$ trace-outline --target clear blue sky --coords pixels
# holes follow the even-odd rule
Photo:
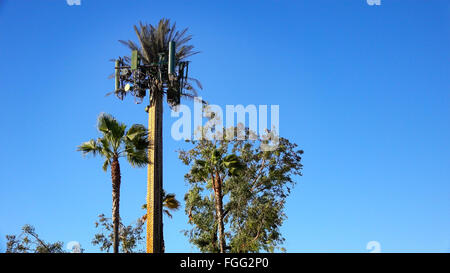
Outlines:
[[[366,252],[367,241],[379,241],[383,252],[448,252],[450,248],[450,103],[449,46],[450,2],[446,0],[382,0],[381,6],[368,6],[365,0],[294,1],[282,0],[208,1],[140,1],[82,0],[81,6],[68,6],[65,0],[0,0],[0,122],[2,129],[0,136],[0,252],[5,250],[5,234],[18,233],[22,224],[33,224],[44,240],[78,241],[89,251],[97,251],[90,243],[95,232],[94,223],[98,214],[111,212],[111,176],[101,170],[100,158],[83,158],[75,149],[80,143],[96,136],[95,121],[99,112],[109,112],[125,123],[148,123],[144,105],[135,105],[130,98],[124,102],[104,95],[113,89],[113,80],[107,80],[113,66],[109,59],[130,53],[117,39],[136,39],[132,26],[140,21],[155,24],[162,16],[175,20],[179,27],[189,27],[196,48],[202,52],[191,59],[190,74],[200,79],[204,86],[203,98],[214,104],[280,104],[280,133],[304,149],[304,176],[296,179],[298,183],[287,203],[288,219],[282,228],[288,252]],[[122,185],[121,214],[126,222],[132,222],[144,212],[139,207],[145,202],[146,169],[133,169],[122,160]],[[186,144],[171,139],[170,128],[174,120],[166,109],[164,124],[164,186],[181,200],[187,189],[183,176],[187,169],[179,162],[175,151]],[[168,252],[197,252],[180,231],[189,227],[182,208],[172,219],[165,219],[165,238]]]

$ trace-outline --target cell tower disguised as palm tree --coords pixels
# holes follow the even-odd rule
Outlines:
[[[201,89],[201,84],[195,79],[188,77],[188,58],[198,52],[193,51],[193,46],[188,44],[191,39],[191,35],[187,35],[187,28],[177,32],[175,23],[171,25],[169,20],[163,18],[157,26],[140,24],[134,27],[139,44],[129,41],[120,41],[132,50],[131,56],[118,57],[115,61],[115,94],[121,100],[128,94],[134,96],[136,103],[141,103],[149,92],[149,104],[145,109],[149,116],[149,141],[150,145],[148,154],[149,158],[147,192],[147,253],[159,253],[163,252],[162,207],[163,203],[162,182],[162,164],[163,156],[162,127],[163,99],[166,94],[168,104],[172,107],[176,107],[180,102],[180,97],[193,98],[198,94],[192,83]]]

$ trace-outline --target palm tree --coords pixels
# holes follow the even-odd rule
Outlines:
[[[148,164],[147,150],[149,145],[147,137],[148,133],[144,125],[136,124],[132,125],[126,132],[126,125],[117,121],[115,118],[108,114],[101,113],[98,118],[97,127],[102,136],[96,140],[93,139],[80,145],[77,150],[82,152],[83,155],[90,154],[94,156],[99,155],[105,159],[102,169],[106,172],[109,166],[111,166],[112,187],[112,215],[114,238],[113,243],[114,253],[118,253],[119,249],[119,235],[120,215],[119,211],[120,193],[121,177],[119,159],[121,157],[126,157],[127,161],[134,167],[142,167]]]
[[[210,155],[208,155],[207,160],[196,160],[190,174],[194,175],[205,181],[210,179],[214,194],[214,201],[216,213],[216,222],[218,231],[219,247],[220,253],[225,253],[226,246],[225,239],[224,218],[225,216],[223,204],[223,187],[225,180],[224,180],[226,176],[235,176],[244,170],[244,166],[238,156],[234,154],[225,155],[225,153],[219,149],[213,148]]]
[[[192,83],[194,83],[201,89],[200,81],[185,76],[183,71],[187,58],[197,53],[193,50],[193,46],[188,44],[192,37],[187,34],[187,28],[177,32],[175,23],[171,25],[169,19],[161,19],[157,26],[140,24],[134,27],[138,40],[138,44],[132,41],[120,41],[132,50],[136,50],[142,65],[153,65],[161,61],[164,55],[168,55],[170,41],[175,43],[175,65],[178,69],[178,75],[170,75],[166,66],[150,69],[145,74],[135,71],[125,75],[124,82],[133,83],[138,79],[139,85],[127,90],[119,89],[113,91],[119,99],[123,99],[127,94],[133,95],[138,103],[142,102],[148,90],[149,94],[149,105],[145,108],[149,115],[149,141],[150,145],[148,155],[149,159],[147,189],[147,253],[159,253],[163,251],[162,224],[162,190],[163,186],[162,179],[162,166],[163,158],[162,147],[163,143],[162,138],[163,98],[165,93],[169,95],[176,90],[181,90],[181,96],[188,98],[193,98],[197,96],[197,92]],[[130,65],[131,57],[126,56],[119,59],[126,65]],[[168,101],[172,106],[176,106],[178,102],[173,102],[168,95]]]

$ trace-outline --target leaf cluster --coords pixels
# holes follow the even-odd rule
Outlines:
[[[38,236],[36,232],[34,227],[30,225],[24,225],[22,228],[22,233],[18,235],[6,235],[7,242],[6,245],[6,253],[65,253],[63,248],[64,244],[59,241],[54,243],[46,242]]]
[[[78,147],[77,151],[81,151],[83,155],[91,154],[94,156],[99,155],[105,158],[103,166],[103,170],[106,171],[113,160],[116,160],[121,157],[126,157],[128,162],[134,167],[144,167],[148,162],[147,150],[149,146],[148,135],[147,129],[142,124],[133,124],[127,131],[124,123],[118,122],[115,118],[110,115],[105,113],[101,113],[98,118],[97,127],[102,136],[96,140],[92,139],[83,143]]]

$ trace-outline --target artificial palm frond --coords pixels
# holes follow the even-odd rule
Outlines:
[[[177,31],[175,23],[171,24],[169,19],[161,19],[157,25],[145,24],[141,22],[134,28],[137,38],[137,42],[120,40],[119,42],[138,52],[138,55],[142,61],[143,65],[153,65],[159,62],[162,55],[168,53],[170,41],[174,41],[176,46],[175,51],[176,66],[179,66],[181,62],[185,62],[189,57],[200,52],[194,50],[194,45],[187,44],[192,40],[192,35],[187,35],[188,30],[187,28]],[[169,80],[168,71],[166,67],[159,69],[150,69],[149,75],[140,75],[135,71],[129,76],[120,78],[125,83],[134,83],[137,78],[139,81],[139,87],[134,90],[127,91],[119,89],[109,93],[107,95],[114,93],[119,99],[123,99],[126,95],[130,94],[134,96],[137,104],[141,102],[148,92],[150,92],[150,101],[157,97],[161,96],[175,86],[173,81]],[[201,83],[196,79],[187,77],[181,86],[178,84],[179,88],[184,89],[182,96],[190,98],[198,95],[196,90],[193,86],[194,83],[199,89],[203,89]],[[120,59],[124,66],[129,66],[131,61],[130,56],[125,56]],[[184,74],[178,76],[184,79]]]

